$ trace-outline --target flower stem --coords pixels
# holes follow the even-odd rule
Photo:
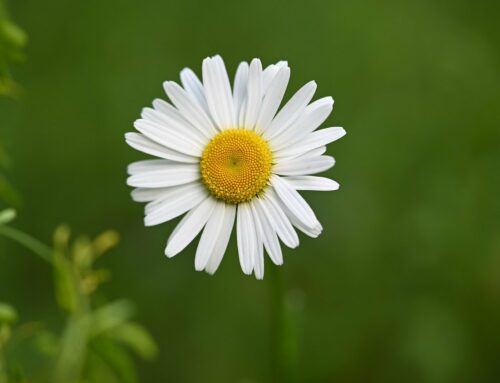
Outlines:
[[[45,261],[51,263],[52,253],[52,249],[43,243],[31,236],[17,229],[3,225],[0,225],[0,234],[22,245],[27,248],[33,252]]]
[[[271,381],[275,383],[288,382],[286,368],[286,356],[285,323],[286,319],[285,292],[282,279],[281,270],[275,266],[267,268],[270,270],[268,279],[269,281],[270,308],[271,365]]]

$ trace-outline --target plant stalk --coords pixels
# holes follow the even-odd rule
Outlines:
[[[271,374],[272,382],[277,383],[287,382],[286,364],[286,351],[285,328],[286,315],[285,298],[285,292],[281,272],[279,268],[274,265],[268,268],[270,274],[268,278],[269,284],[270,306],[271,356]]]
[[[17,229],[4,225],[0,225],[0,234],[22,245],[32,251],[42,259],[47,262],[51,263],[52,253],[52,249],[46,245],[35,238]]]

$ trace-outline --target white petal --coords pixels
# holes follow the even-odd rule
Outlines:
[[[273,79],[263,99],[259,116],[256,123],[255,132],[261,133],[267,129],[276,113],[283,98],[290,76],[290,68],[281,68]]]
[[[316,90],[317,86],[315,82],[311,81],[298,90],[279,112],[272,121],[268,128],[263,135],[267,140],[269,140],[279,134],[292,124],[302,113],[312,98]]]
[[[127,184],[134,187],[157,188],[166,187],[184,184],[197,180],[200,176],[199,171],[199,166],[194,164],[177,164],[175,165],[171,165],[167,168],[159,170],[155,170],[132,175],[127,180]]]
[[[263,241],[259,233],[256,232],[256,241],[257,251],[255,252],[254,267],[254,272],[256,279],[261,280],[264,278],[264,254]]]
[[[255,199],[251,202],[249,204],[252,215],[252,220],[254,224],[255,228],[256,243],[257,249],[254,255],[254,273],[257,279],[262,280],[264,276],[264,252],[263,239],[264,241],[263,229],[260,221],[259,216],[255,209],[256,204]]]
[[[271,189],[265,192],[267,193],[259,200],[260,205],[266,216],[271,226],[285,245],[290,248],[296,248],[299,244],[299,239],[289,220],[278,203],[278,198]]]
[[[288,68],[288,62],[286,61],[279,61],[278,63],[267,66],[263,71],[263,96],[266,96],[265,95],[269,89],[269,87],[271,83],[280,69],[284,68]]]
[[[200,106],[207,112],[209,111],[208,106],[206,99],[204,90],[203,85],[194,72],[189,68],[185,68],[181,71],[180,76],[182,85],[188,94],[197,101]]]
[[[308,160],[310,159],[319,157],[326,153],[327,148],[325,147],[327,146],[323,146],[309,151],[300,155],[300,156],[289,158],[291,157],[288,157],[284,159],[277,159],[277,161],[275,162],[294,160]]]
[[[327,170],[334,166],[335,162],[334,158],[329,156],[320,156],[318,157],[309,157],[305,159],[294,159],[286,161],[282,161],[275,165],[272,171],[277,174],[289,176],[306,175],[319,173]]]
[[[240,112],[238,118],[238,127],[243,128],[245,128],[245,120],[247,105],[248,101],[247,94],[245,94],[244,99],[243,97],[242,104],[240,110]]]
[[[225,202],[216,201],[216,204],[212,214],[208,220],[202,234],[196,251],[195,260],[195,269],[198,271],[204,270],[215,247],[219,239],[220,232],[222,231],[224,223],[225,209]]]
[[[313,176],[294,176],[290,177],[285,177],[285,180],[296,190],[302,190],[325,191],[331,191],[339,189],[339,184],[335,181],[328,178]]]
[[[159,170],[169,166],[173,164],[177,164],[176,162],[168,160],[160,160],[154,159],[152,160],[145,160],[134,162],[128,165],[127,169],[128,175],[132,175],[153,170]]]
[[[309,134],[305,139],[292,145],[287,146],[281,150],[277,151],[273,157],[277,158],[294,157],[311,150],[321,147],[330,143],[344,136],[346,133],[344,129],[340,127],[334,127],[330,128],[322,129]]]
[[[138,188],[134,189],[131,193],[132,199],[136,202],[148,202],[153,201],[162,197],[167,191],[172,188]]]
[[[245,115],[243,127],[247,129],[253,129],[256,122],[259,114],[262,101],[262,65],[259,59],[253,59],[250,65],[248,83]]]
[[[164,190],[160,197],[147,204],[145,209],[146,215],[144,221],[146,226],[151,226],[166,222],[179,216],[196,206],[207,197],[207,193],[203,185],[197,182],[189,184],[170,188],[168,190]]]
[[[140,132],[150,139],[161,145],[171,149],[176,150],[187,155],[198,157],[200,157],[204,147],[198,142],[192,139],[187,135],[163,124],[156,123],[149,120],[139,119],[134,122],[134,127]]]
[[[246,98],[247,91],[248,77],[249,66],[247,62],[241,62],[238,67],[236,73],[234,82],[233,99],[234,104],[236,121],[239,123],[240,119],[243,124],[245,110],[243,107],[244,101]]]
[[[217,241],[210,257],[207,265],[206,270],[209,274],[213,274],[218,268],[226,250],[231,234],[233,227],[236,214],[236,206],[228,203],[225,207],[225,211],[224,216],[221,220],[221,229],[218,236]]]
[[[152,103],[153,107],[155,110],[168,116],[171,118],[178,120],[185,124],[189,124],[188,120],[185,119],[178,109],[166,101],[162,99],[158,98],[155,98]]]
[[[169,208],[171,201],[180,199],[185,196],[190,197],[196,194],[201,194],[205,197],[208,195],[205,187],[198,181],[197,181],[186,184],[161,188],[152,189],[142,188],[144,190],[158,190],[157,198],[151,199],[149,203],[145,205],[145,214],[147,215],[156,211],[160,208],[166,204]],[[152,192],[148,194],[153,195]]]
[[[255,199],[251,204],[254,218],[257,223],[258,232],[260,237],[263,242],[264,246],[272,261],[277,265],[283,264],[283,258],[281,249],[277,235],[275,230],[272,228],[265,211],[261,204],[262,203],[259,198],[255,198]]]
[[[271,83],[274,78],[278,72],[280,68],[276,65],[272,64],[268,66],[263,70],[262,78],[263,90],[263,94],[265,94]]]
[[[291,125],[280,134],[270,139],[270,144],[275,152],[303,139],[310,133],[318,128],[326,119],[330,114],[333,108],[333,99],[330,97],[325,97],[314,102],[307,106],[299,118]]]
[[[272,175],[270,181],[280,200],[294,216],[306,226],[310,228],[316,227],[319,223],[314,213],[308,204],[292,186],[287,181],[276,175]]]
[[[257,247],[257,242],[256,231],[251,212],[250,207],[248,203],[243,203],[238,205],[237,212],[237,241],[240,264],[242,269],[245,274],[250,275],[252,272],[254,265],[255,255],[258,250]]]
[[[314,238],[318,237],[321,233],[323,229],[322,225],[318,222],[314,227],[308,227],[291,212],[291,210],[280,201],[280,205],[294,227],[298,229],[308,236]]]
[[[125,138],[128,145],[129,145],[135,149],[147,154],[166,159],[180,162],[189,163],[198,163],[199,159],[195,157],[187,155],[163,146],[158,144],[141,134],[133,132],[125,133]]]
[[[167,257],[173,257],[184,249],[198,234],[204,226],[212,213],[216,204],[216,200],[212,197],[208,197],[201,203],[186,214],[176,227],[168,239],[165,253]]]
[[[194,141],[203,146],[207,143],[208,139],[197,129],[184,119],[174,107],[165,102],[166,105],[170,107],[170,110],[164,109],[165,110],[160,110],[149,108],[142,108],[141,117],[146,120],[149,120],[157,124],[165,127],[170,131],[189,137],[189,139]]]
[[[166,93],[172,102],[177,108],[183,116],[189,122],[208,138],[210,138],[218,132],[211,119],[195,99],[194,99],[181,87],[173,81],[166,81],[163,85]]]
[[[312,228],[307,226],[294,215],[286,206],[282,206],[287,216],[290,220],[293,226],[308,236],[313,238],[317,238],[322,232],[323,229],[320,223],[318,221],[318,224]]]
[[[206,58],[203,62],[202,68],[203,72],[203,82],[207,101],[209,109],[214,120],[219,128],[223,128],[234,127],[236,123],[230,83],[224,63],[220,56],[216,56],[212,58]]]
[[[288,61],[284,60],[280,60],[282,61],[277,62],[275,65],[280,69],[284,67],[288,67],[289,65],[288,66]]]
[[[158,214],[160,209],[169,210],[170,204],[172,200],[176,201],[184,197],[187,191],[194,192],[199,187],[200,183],[195,181],[187,184],[174,186],[170,187],[151,189],[146,188],[142,188],[142,190],[155,190],[157,191],[156,195],[157,197],[149,201],[145,206],[144,211],[146,216],[153,214]],[[153,224],[150,218],[150,224],[145,226],[149,226]],[[191,193],[189,193],[188,197],[191,197]],[[153,192],[148,194],[153,195]],[[194,206],[198,205],[195,202]],[[191,198],[185,198],[188,200]],[[192,186],[195,185],[195,188]],[[206,197],[207,195],[203,196]]]

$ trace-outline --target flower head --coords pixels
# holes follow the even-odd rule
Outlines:
[[[245,275],[254,273],[259,280],[264,277],[264,248],[275,265],[284,263],[280,242],[291,248],[298,246],[299,240],[295,228],[312,237],[316,237],[322,232],[322,227],[311,208],[297,191],[302,190],[330,191],[338,189],[339,185],[330,179],[312,175],[325,171],[334,165],[334,158],[325,155],[326,145],[345,135],[344,129],[335,127],[317,130],[333,110],[333,98],[326,97],[310,103],[316,89],[316,83],[311,81],[298,90],[283,107],[279,110],[290,76],[290,69],[285,61],[263,68],[259,59],[253,59],[250,64],[243,62],[238,67],[232,89],[222,57],[217,56],[204,59],[202,67],[203,84],[188,67],[181,72],[182,87],[171,80],[163,84],[171,103],[159,99],[153,100],[153,108],[144,108],[141,115],[134,125],[138,132],[125,134],[127,143],[135,149],[159,158],[132,163],[128,169],[130,176],[126,183],[136,188],[132,193],[134,201],[145,202],[145,226],[157,225],[185,214],[168,239],[165,254],[170,258],[180,252],[202,231],[195,258],[195,268],[214,274],[222,259],[235,223],[240,264]]]

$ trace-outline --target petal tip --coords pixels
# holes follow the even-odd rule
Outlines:
[[[178,253],[176,253],[172,251],[171,250],[167,244],[167,247],[165,248],[165,252],[164,252],[167,258],[171,258],[175,256]]]

